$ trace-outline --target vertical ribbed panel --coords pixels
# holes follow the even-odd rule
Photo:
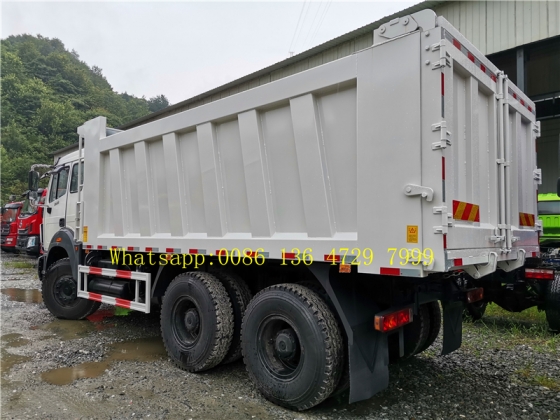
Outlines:
[[[167,179],[168,197],[170,224],[170,232],[172,236],[182,236],[186,234],[187,230],[187,222],[186,201],[184,185],[184,178],[180,175],[183,171],[182,163],[178,150],[177,135],[174,133],[170,133],[163,136],[163,143],[165,167],[165,171]]]
[[[252,110],[238,115],[240,135],[246,186],[252,235],[256,237],[270,237],[275,231],[272,198],[268,173],[268,166],[264,150],[263,138],[257,111]]]
[[[183,179],[184,193],[187,200],[188,233],[206,233],[206,220],[202,182],[202,176],[200,166],[200,160],[196,130],[179,135],[179,151],[182,164],[183,170],[181,175]]]
[[[154,201],[154,193],[150,182],[148,182],[148,160],[146,143],[142,141],[134,144],[135,159],[137,163],[136,170],[139,218],[140,224],[140,232],[141,236],[150,236],[154,234],[155,228],[153,210],[155,206]]]
[[[237,119],[215,125],[216,143],[218,154],[218,161],[220,165],[220,169],[227,219],[227,233],[245,233],[251,230],[244,170],[239,127]]]
[[[122,176],[121,171],[120,149],[111,149],[110,154],[111,182],[111,202],[113,213],[113,231],[116,236],[123,236],[124,232],[128,232],[128,219],[123,214],[123,205],[122,201],[123,197]]]
[[[206,123],[197,126],[197,132],[201,171],[207,231],[209,236],[218,237],[223,236],[227,232],[225,208],[222,179],[218,158],[215,131],[214,127],[212,123]]]
[[[331,237],[335,231],[331,194],[324,154],[322,139],[319,127],[319,121],[314,98],[312,93],[290,100],[290,104],[297,155],[298,164],[300,175],[307,232],[310,237]]]

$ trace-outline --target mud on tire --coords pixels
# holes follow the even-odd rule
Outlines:
[[[321,297],[306,287],[294,284],[280,284],[265,289],[256,295],[249,305],[244,317],[242,329],[242,347],[244,361],[251,380],[266,398],[278,405],[297,410],[304,410],[319,404],[331,394],[339,381],[342,370],[343,350],[343,341],[337,322],[333,314]]]
[[[77,281],[73,278],[71,265],[69,258],[64,258],[51,265],[47,270],[42,283],[42,295],[44,303],[51,313],[58,318],[65,319],[78,320],[83,319],[95,312],[100,307],[100,302],[93,301],[77,297]]]
[[[203,272],[188,272],[177,276],[167,289],[163,299],[161,310],[161,328],[164,345],[170,358],[179,368],[192,372],[197,372],[209,369],[219,364],[225,357],[230,347],[234,329],[233,310],[227,291],[219,280],[211,274]]]

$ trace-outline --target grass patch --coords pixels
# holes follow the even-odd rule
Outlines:
[[[524,382],[527,382],[533,385],[542,386],[546,387],[554,391],[560,391],[560,381],[545,375],[538,374],[529,366],[517,370],[516,373]]]
[[[535,307],[518,313],[507,312],[494,304],[489,304],[484,317],[480,321],[464,323],[464,332],[470,337],[463,341],[464,345],[476,353],[486,348],[499,348],[512,349],[520,345],[526,345],[539,352],[546,353],[560,354],[560,336],[549,331],[545,313]]]
[[[12,261],[8,261],[4,263],[5,266],[11,268],[26,269],[35,268],[35,264],[30,262]]]

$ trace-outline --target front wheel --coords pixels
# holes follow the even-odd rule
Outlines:
[[[42,283],[42,295],[44,303],[51,313],[58,318],[77,320],[83,319],[95,312],[100,306],[99,302],[83,299],[77,297],[77,281],[73,278],[71,265],[69,258],[59,260],[48,268]]]
[[[302,410],[310,408],[325,400],[333,391],[339,382],[343,366],[343,340],[335,317],[321,297],[306,287],[294,284],[280,284],[265,289],[255,296],[247,308],[243,321],[242,332],[242,346],[244,361],[250,377],[262,394],[268,399],[278,405],[297,410]]]

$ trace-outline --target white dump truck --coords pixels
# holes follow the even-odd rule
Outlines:
[[[50,172],[43,236],[46,253],[39,263],[44,303],[57,318],[82,319],[96,310],[102,302],[149,313],[153,305],[161,305],[161,333],[170,358],[180,368],[196,373],[243,357],[249,376],[264,396],[277,404],[298,410],[307,409],[348,388],[350,402],[366,399],[388,386],[388,362],[415,355],[430,346],[439,334],[443,312],[443,354],[460,347],[463,306],[483,298],[480,288],[467,288],[465,280],[515,270],[539,252],[536,194],[540,173],[536,166],[535,140],[539,132],[534,103],[446,20],[428,9],[384,24],[374,32],[374,45],[352,55],[127,131],[110,130],[101,116],[78,127],[80,150],[60,160]],[[36,190],[38,173],[30,172],[30,190]]]

